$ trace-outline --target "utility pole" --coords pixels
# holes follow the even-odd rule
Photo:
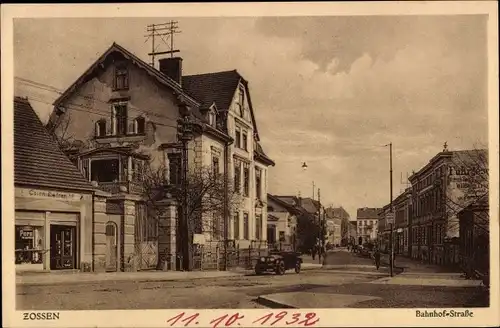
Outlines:
[[[312,198],[314,201],[315,191],[315,184],[313,180],[312,185]],[[319,189],[318,191],[318,198],[319,196]]]
[[[146,39],[146,43],[151,37],[152,43],[151,51],[148,55],[151,57],[151,61],[150,65],[154,67],[155,63],[155,57],[159,55],[170,54],[172,58],[174,53],[180,52],[180,50],[174,49],[174,34],[182,33],[178,29],[178,21],[171,21],[167,23],[147,25],[147,31],[149,34],[145,35]],[[170,49],[166,51],[157,51],[160,44],[155,43],[155,37],[159,37],[163,43]]]
[[[185,113],[182,118],[178,120],[178,134],[177,136],[182,145],[182,159],[181,163],[182,175],[181,179],[182,191],[182,206],[181,204],[182,214],[180,223],[180,231],[182,247],[183,261],[182,266],[185,271],[192,271],[192,230],[191,223],[189,219],[188,200],[188,143],[192,138],[193,131],[192,130],[192,125],[189,118],[189,114]]]
[[[392,148],[392,143],[389,144],[390,152],[390,210],[392,221],[393,219],[394,220],[393,205],[393,181]],[[393,239],[394,221],[390,222],[390,251],[391,249],[390,258],[390,276],[393,277],[394,259],[394,246]]]
[[[321,209],[322,209],[320,193],[320,189],[318,187],[318,196],[319,210],[318,217],[319,229],[319,233],[318,240],[320,244],[319,245],[320,247],[318,253],[318,258],[320,265],[321,263],[321,252],[323,248],[322,247],[322,242],[324,234],[323,233],[323,226],[322,213]],[[314,187],[314,183],[313,181],[313,185]]]

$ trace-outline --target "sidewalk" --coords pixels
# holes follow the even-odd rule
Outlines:
[[[129,272],[97,273],[84,273],[80,272],[70,273],[57,273],[53,272],[47,273],[24,273],[20,275],[16,275],[16,285],[49,285],[72,284],[81,284],[94,283],[108,281],[129,281],[138,282],[161,281],[178,281],[182,280],[219,278],[243,276],[252,272],[246,270],[238,269],[230,271],[193,271],[189,272],[175,271],[151,271]]]
[[[193,271],[189,272],[183,271],[150,271],[128,272],[92,273],[87,273],[75,271],[70,273],[66,272],[24,272],[16,275],[16,285],[22,285],[26,286],[31,285],[49,285],[72,284],[88,284],[109,281],[126,281],[141,282],[164,281],[177,281],[199,279],[214,279],[232,277],[236,277],[255,274],[253,270],[248,270],[241,268],[236,268],[228,271]],[[312,263],[303,263],[302,270],[308,270],[321,268],[322,264]]]
[[[438,265],[427,264],[401,256],[396,256],[394,267],[403,271],[396,276],[383,278],[373,281],[374,284],[390,284],[414,286],[467,287],[477,287],[482,286],[482,281],[478,280],[469,280],[465,279],[460,271],[455,270]],[[382,254],[382,262],[389,262],[389,254]]]

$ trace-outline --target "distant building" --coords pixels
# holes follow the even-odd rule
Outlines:
[[[267,235],[269,248],[276,248],[281,249],[286,248],[290,248],[294,249],[296,245],[296,238],[297,216],[300,212],[297,208],[298,204],[298,199],[295,197],[287,198],[287,196],[277,196],[269,194],[267,196],[268,201],[267,208],[268,217],[267,224]]]
[[[347,244],[349,226],[348,228],[350,216],[343,207],[339,207],[335,208],[331,207],[325,210],[327,218],[327,231],[328,237],[327,241],[334,245],[338,245]]]
[[[378,230],[379,213],[381,210],[381,208],[371,208],[366,207],[362,208],[358,208],[356,220],[357,220],[357,243],[360,244],[367,242],[373,241],[377,238]]]

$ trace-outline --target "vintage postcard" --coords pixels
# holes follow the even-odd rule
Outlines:
[[[4,327],[208,327],[499,326],[498,112],[498,16],[495,2],[431,2],[365,2],[280,3],[8,5],[2,7],[2,274]]]

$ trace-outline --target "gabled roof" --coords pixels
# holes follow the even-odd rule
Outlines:
[[[187,93],[200,102],[202,108],[209,108],[214,102],[220,110],[224,111],[228,110],[233,98],[241,77],[235,69],[230,71],[226,71],[183,76],[182,79],[182,87]]]
[[[224,112],[228,111],[233,99],[239,83],[242,83],[246,90],[247,100],[249,104],[252,123],[257,141],[260,141],[250,94],[247,81],[235,70],[216,72],[188,75],[182,77],[183,89],[190,95],[201,103],[201,107],[208,107],[215,103],[220,112]]]
[[[317,201],[310,198],[302,198],[301,201],[301,206],[306,212],[310,214],[314,214],[318,212],[320,208],[321,204]]]
[[[286,196],[278,196],[270,194],[267,194],[268,199],[273,201],[284,207],[286,210],[292,214],[299,214],[300,210],[295,206],[299,204],[297,204],[292,201],[287,199],[287,200],[281,199],[284,197],[288,197]],[[289,196],[292,197],[294,196]]]
[[[106,58],[111,54],[115,52],[121,53],[126,58],[130,60],[133,64],[146,71],[149,75],[153,77],[160,83],[170,88],[174,91],[184,100],[194,106],[199,106],[199,102],[186,94],[178,83],[142,60],[138,57],[123,47],[114,42],[79,78],[54,102],[54,106],[59,106],[67,97],[73,93],[78,86],[85,82],[88,77],[97,69],[103,66]]]
[[[18,185],[25,185],[65,189],[89,191],[93,190],[92,185],[85,179],[81,173],[60,149],[58,144],[49,134],[46,130],[43,124],[33,109],[27,99],[16,97],[14,99],[14,182]]]
[[[325,210],[326,214],[331,217],[334,218],[349,219],[350,217],[346,210],[342,207],[338,207],[336,208],[330,207]]]
[[[379,212],[383,209],[379,208],[368,208],[364,207],[366,208],[358,208],[357,211],[357,219],[378,219],[379,215]]]

